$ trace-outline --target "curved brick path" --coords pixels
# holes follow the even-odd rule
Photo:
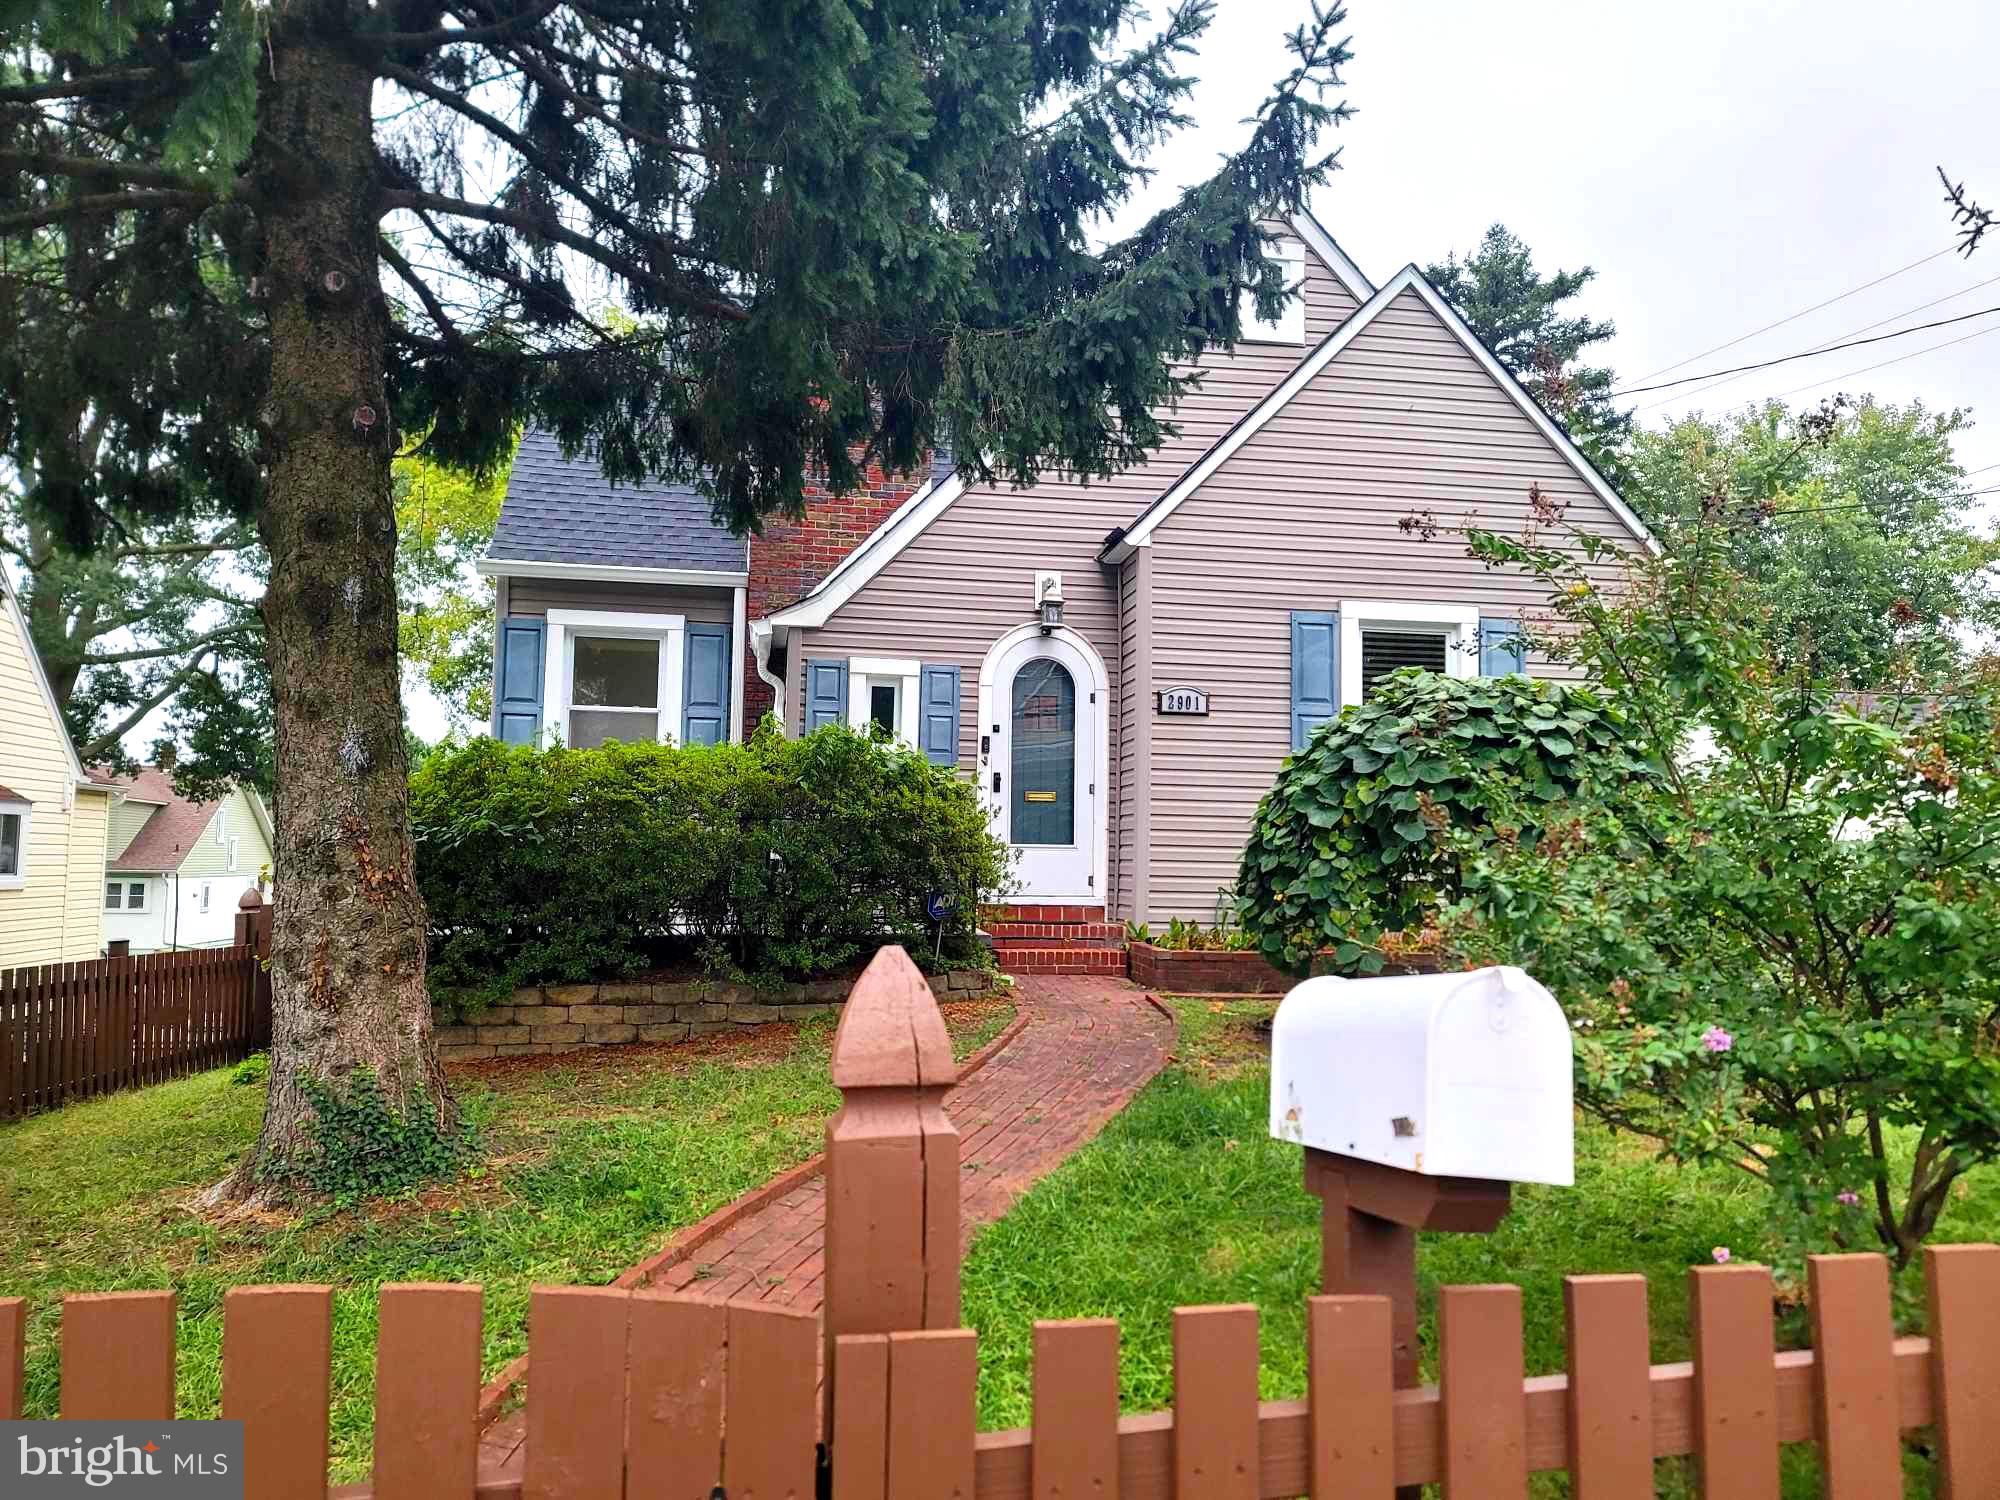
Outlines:
[[[1016,1038],[946,1099],[945,1109],[960,1132],[962,1247],[977,1227],[1000,1217],[1022,1192],[1090,1139],[1165,1063],[1173,1038],[1172,1024],[1129,983],[1103,976],[1020,976],[1013,997],[1028,1023]],[[743,1220],[651,1283],[706,1300],[762,1300],[817,1312],[823,1301],[824,1178],[817,1175]],[[489,1429],[482,1442],[481,1469],[514,1467],[520,1463],[525,1417],[518,1410]]]

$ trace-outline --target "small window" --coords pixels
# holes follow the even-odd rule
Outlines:
[[[571,748],[597,748],[609,741],[654,742],[659,738],[659,689],[662,642],[657,638],[594,637],[578,635],[574,640],[571,699],[568,717]]]
[[[1361,671],[1364,702],[1372,696],[1378,679],[1401,668],[1414,667],[1441,673],[1447,669],[1447,635],[1439,632],[1415,631],[1364,628],[1361,633]]]
[[[198,912],[206,915],[210,910],[211,887],[209,882],[202,882],[199,888],[198,901]]]
[[[24,883],[24,876],[27,815],[18,803],[15,810],[0,812],[0,884],[17,885]]]
[[[122,908],[123,887],[122,883],[112,882],[107,885],[105,904],[107,910],[118,910]]]
[[[1307,340],[1303,283],[1305,262],[1303,245],[1294,240],[1282,240],[1266,253],[1278,261],[1286,288],[1294,292],[1275,321],[1266,322],[1257,317],[1255,294],[1247,288],[1242,294],[1239,310],[1242,343],[1302,344]]]
[[[126,882],[114,881],[106,885],[106,910],[144,911],[146,904],[146,885],[144,881]]]
[[[872,726],[891,736],[897,732],[898,720],[898,686],[893,682],[873,682],[869,690],[869,721]]]
[[[238,871],[240,856],[240,836],[232,836],[228,841],[227,871],[233,873]]]

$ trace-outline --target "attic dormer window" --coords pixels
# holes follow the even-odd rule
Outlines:
[[[1302,345],[1306,338],[1305,305],[1302,293],[1288,299],[1279,317],[1271,322],[1257,318],[1255,292],[1245,289],[1240,302],[1241,342]],[[1304,276],[1304,248],[1301,241],[1281,238],[1267,253],[1280,263],[1286,288],[1297,291],[1301,289]]]
[[[29,819],[29,804],[19,800],[0,800],[0,888],[20,887],[25,884],[26,851]]]

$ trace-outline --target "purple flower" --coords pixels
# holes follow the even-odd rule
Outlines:
[[[1836,1195],[1836,1202],[1844,1206],[1857,1206],[1861,1200],[1859,1194],[1851,1190],[1846,1190]]]
[[[1732,1253],[1728,1246],[1715,1246],[1711,1252],[1712,1258],[1718,1264],[1726,1264],[1730,1262]]]
[[[1702,1036],[1701,1041],[1704,1048],[1711,1053],[1722,1053],[1731,1050],[1733,1046],[1733,1037],[1729,1032],[1717,1024],[1709,1028]]]

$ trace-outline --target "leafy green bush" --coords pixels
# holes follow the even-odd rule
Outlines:
[[[749,744],[688,748],[620,743],[596,750],[510,748],[488,738],[434,752],[410,784],[419,883],[429,912],[432,992],[453,1001],[536,982],[575,982],[627,976],[647,968],[668,938],[691,941],[712,968],[798,977],[835,970],[886,939],[928,956],[937,932],[926,901],[935,892],[952,904],[943,935],[945,953],[971,953],[976,909],[1006,878],[1006,849],[992,838],[972,785],[917,755],[834,726],[793,741],[766,727]]]
[[[1464,680],[1405,668],[1377,683],[1372,698],[1318,729],[1305,749],[1289,758],[1259,808],[1237,877],[1238,909],[1244,927],[1268,962],[1291,973],[1305,974],[1319,952],[1332,950],[1337,969],[1374,974],[1404,946],[1383,934],[1411,935],[1434,928],[1437,911],[1460,895],[1465,848],[1495,838],[1532,845],[1539,834],[1540,809],[1570,797],[1585,780],[1645,775],[1648,766],[1625,750],[1626,725],[1605,696],[1589,687],[1516,676]]]
[[[1915,1258],[1968,1171],[2000,1155],[2000,746],[2000,661],[1932,686],[1907,676],[1860,700],[1794,662],[1780,667],[1730,560],[1734,528],[1709,517],[1669,540],[1663,557],[1627,559],[1620,588],[1602,589],[1585,569],[1601,543],[1572,531],[1548,542],[1471,533],[1476,554],[1541,578],[1563,627],[1547,644],[1618,694],[1636,751],[1656,759],[1663,774],[1578,800],[1538,848],[1490,844],[1466,858],[1463,903],[1443,924],[1455,957],[1519,963],[1555,992],[1577,1027],[1577,1102],[1613,1125],[1653,1139],[1672,1158],[1739,1168],[1772,1189],[1772,1222],[1793,1272],[1811,1250],[1883,1248],[1901,1267]],[[1935,629],[1905,600],[1897,631]]]
[[[237,1064],[231,1075],[231,1083],[240,1086],[253,1086],[266,1084],[269,1072],[269,1056],[267,1052],[257,1051],[248,1055]]]

